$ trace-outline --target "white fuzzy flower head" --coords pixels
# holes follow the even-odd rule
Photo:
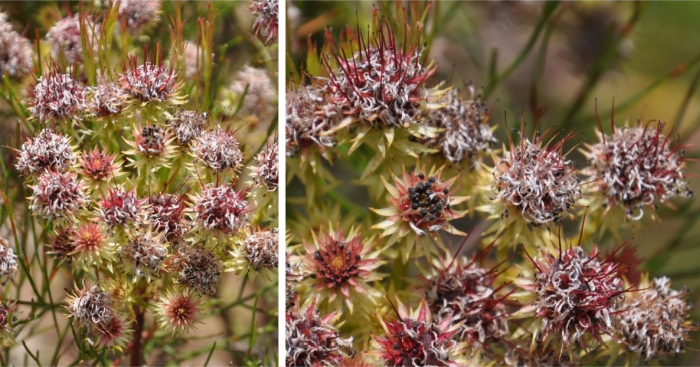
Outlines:
[[[92,330],[98,325],[107,323],[115,314],[110,294],[102,290],[97,286],[86,286],[81,290],[76,289],[75,294],[68,297],[67,301],[68,305],[69,316],[75,319],[78,324]]]
[[[222,171],[230,168],[237,172],[243,160],[243,155],[240,149],[239,144],[235,137],[227,131],[221,128],[214,130],[205,132],[195,139],[192,148],[195,157],[200,160],[208,167],[216,171]]]
[[[33,193],[30,199],[30,210],[37,215],[47,220],[52,220],[60,218],[70,218],[85,203],[86,199],[83,190],[83,182],[77,178],[74,173],[64,173],[48,170],[42,173],[37,179],[36,185],[32,186]]]
[[[26,176],[49,169],[63,172],[69,169],[76,161],[76,156],[71,145],[69,138],[48,129],[43,129],[36,137],[29,139],[23,144],[17,161],[14,166],[20,173]]]
[[[81,35],[81,23],[80,14],[76,14],[60,20],[48,31],[46,37],[51,45],[51,54],[54,59],[58,60],[62,58],[68,66],[76,63],[82,63],[83,59],[83,53]],[[93,51],[97,52],[97,39],[99,28],[89,18],[85,18],[83,22],[87,36],[87,42],[92,45]]]
[[[17,257],[14,252],[9,243],[6,239],[0,237],[0,280],[2,281],[2,285],[4,285],[17,273],[18,269]]]
[[[7,14],[0,12],[0,75],[6,73],[12,78],[17,78],[30,73],[33,66],[34,49],[30,41],[18,34],[7,20]]]
[[[52,67],[48,73],[40,77],[32,92],[33,100],[30,101],[32,106],[29,109],[33,117],[37,118],[41,121],[50,120],[81,120],[87,108],[86,93],[86,89],[81,83],[77,81],[69,74],[62,74],[56,67]]]
[[[178,110],[167,122],[172,132],[176,137],[177,143],[182,146],[187,146],[205,130],[208,119],[208,115],[206,112],[200,113],[188,110]]]
[[[210,183],[202,191],[199,195],[193,197],[191,201],[195,203],[193,221],[195,225],[207,229],[216,229],[228,234],[234,234],[247,223],[247,214],[251,210],[245,198],[248,192],[244,190],[236,192],[232,187],[227,185],[221,186],[216,186]]]
[[[238,72],[235,79],[230,88],[235,94],[244,98],[240,112],[246,115],[255,115],[261,120],[268,122],[276,110],[276,90],[270,78],[264,69],[259,69],[246,65],[242,70]]]

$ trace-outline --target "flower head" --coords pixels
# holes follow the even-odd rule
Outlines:
[[[159,277],[161,268],[168,252],[167,247],[167,243],[163,241],[162,234],[153,234],[149,228],[145,230],[142,229],[128,238],[126,244],[121,247],[118,252],[119,260],[126,273],[131,273],[142,278]]]
[[[36,185],[30,186],[33,190],[33,194],[30,198],[30,210],[44,219],[51,220],[59,218],[70,218],[78,209],[82,207],[86,200],[83,190],[83,182],[77,178],[75,173],[63,173],[50,170],[46,170],[37,179]]]
[[[180,246],[172,261],[173,266],[178,272],[178,282],[201,296],[208,296],[212,297],[216,296],[219,278],[223,269],[223,264],[221,259],[212,251],[200,245]]]
[[[688,320],[689,314],[693,306],[684,299],[691,293],[686,287],[679,291],[670,288],[670,280],[665,277],[654,279],[651,285],[647,280],[639,286],[639,291],[633,292],[626,298],[623,307],[628,310],[618,316],[620,334],[628,350],[648,359],[662,358],[668,355],[678,355],[683,349],[691,331],[697,330],[697,326]]]
[[[106,237],[100,224],[92,222],[88,222],[81,225],[75,232],[75,236],[73,240],[73,245],[74,247],[73,254],[79,257],[85,257],[92,260],[94,255],[99,258],[101,252],[106,244]]]
[[[217,129],[205,132],[195,138],[192,147],[192,151],[196,158],[202,161],[208,167],[215,171],[222,171],[230,168],[237,172],[243,160],[243,155],[240,149],[239,143],[231,133],[223,129]]]
[[[302,150],[315,145],[322,148],[327,147],[334,147],[336,143],[335,138],[328,134],[335,125],[339,112],[326,103],[326,95],[322,90],[312,86],[304,86],[295,92],[290,91],[286,95],[286,104],[287,108],[285,130],[287,156],[294,156]]]
[[[45,128],[35,137],[23,143],[15,167],[19,172],[25,176],[36,173],[40,173],[46,170],[53,170],[61,172],[67,171],[76,161],[76,156],[70,143],[70,139],[58,133]]]
[[[97,38],[99,34],[96,26],[89,17],[85,17],[82,21],[82,27],[81,26],[81,14],[77,14],[64,18],[58,21],[54,26],[50,28],[45,37],[51,45],[51,54],[54,59],[58,60],[62,58],[68,64],[81,63],[83,60],[83,53],[81,35],[81,28],[86,32],[88,45],[92,45],[94,52],[97,52]]]
[[[596,189],[604,197],[604,205],[609,209],[616,206],[622,207],[629,218],[635,220],[641,219],[644,214],[644,207],[656,208],[657,204],[665,202],[676,196],[689,197],[693,194],[689,188],[682,169],[685,161],[682,150],[663,134],[665,123],[659,123],[655,128],[644,126],[616,128],[611,136],[598,132],[600,143],[588,146],[589,150],[586,154],[591,165],[586,171],[594,183]]]
[[[278,12],[279,0],[251,0],[250,7],[251,15],[256,17],[253,27],[255,34],[259,33],[267,37],[266,41],[268,43],[276,37],[278,30]]]
[[[98,335],[97,345],[103,348],[113,348],[117,349],[126,344],[130,330],[126,320],[121,316],[115,314],[105,322],[97,324],[94,332]]]
[[[185,41],[183,46],[184,52],[183,56],[185,69],[185,77],[188,79],[193,79],[202,69],[202,48],[198,45],[194,43],[189,41]]]
[[[167,122],[177,139],[177,143],[182,146],[187,146],[205,130],[208,119],[208,114],[205,112],[200,114],[194,111],[184,110],[178,110]]]
[[[173,334],[177,333],[188,333],[190,328],[195,329],[194,325],[200,322],[198,315],[201,313],[200,306],[201,300],[190,292],[178,293],[172,293],[170,292],[161,298],[157,311],[158,317],[162,326],[166,329],[171,329]]]
[[[353,338],[341,338],[337,329],[331,325],[339,316],[336,312],[322,316],[316,308],[316,302],[312,302],[310,306],[301,312],[295,307],[286,312],[286,359],[285,363],[287,367],[298,366],[309,366],[318,367],[335,365],[346,356],[354,356],[352,345]]]
[[[124,25],[126,30],[133,35],[137,35],[143,31],[146,28],[157,22],[158,22],[161,9],[160,1],[156,0],[121,0],[119,3],[119,7],[118,11],[120,16],[120,22]]]
[[[17,78],[30,73],[33,67],[34,48],[29,40],[23,37],[13,30],[12,26],[7,20],[7,13],[0,13],[0,75],[8,74],[12,78]]]
[[[61,73],[57,66],[54,65],[47,74],[42,75],[38,80],[32,91],[31,107],[29,109],[33,117],[37,118],[41,121],[50,120],[81,120],[87,108],[86,102],[86,89],[81,83],[77,81],[69,74]]]
[[[80,165],[81,167],[81,173],[90,180],[101,182],[107,181],[114,176],[118,168],[114,162],[116,156],[100,150],[98,150],[96,146],[92,151],[84,152],[81,157]]]
[[[194,207],[194,216],[193,221],[196,225],[208,230],[212,229],[216,229],[228,234],[234,234],[247,223],[247,215],[251,209],[245,199],[247,195],[247,190],[244,190],[236,192],[233,187],[227,185],[217,186],[210,184],[204,188],[200,194],[192,198],[192,202],[196,203]]]
[[[432,318],[425,299],[422,299],[420,308],[415,312],[411,312],[397,299],[398,306],[396,318],[390,318],[385,320],[381,317],[377,316],[386,334],[384,337],[373,335],[373,340],[377,348],[372,354],[382,359],[383,363],[388,366],[459,366],[451,357],[458,350],[458,343],[451,339],[457,330],[449,327],[451,320],[445,319],[439,324],[433,323]]]
[[[135,140],[134,145],[138,152],[140,154],[150,158],[162,155],[167,153],[167,142],[169,138],[168,132],[164,129],[158,126],[152,125],[148,125],[134,132],[134,138]]]
[[[141,65],[137,65],[136,57],[130,57],[127,64],[123,65],[123,73],[119,81],[119,86],[127,98],[146,104],[167,102],[173,104],[179,104],[179,97],[178,95],[181,83],[177,81],[177,74],[173,71],[158,62],[154,63],[147,61]]]
[[[269,145],[254,158],[258,165],[251,168],[251,175],[258,185],[264,185],[268,191],[276,191],[278,187],[278,169],[279,164],[278,155],[278,143],[276,140],[274,143]]]
[[[278,229],[274,228],[270,230],[262,228],[256,228],[250,227],[243,236],[244,240],[231,252],[233,259],[232,269],[237,274],[246,273],[250,274],[252,279],[258,273],[262,273],[264,278],[269,278],[268,273],[275,273],[279,265],[278,252]]]
[[[122,188],[110,189],[100,202],[99,212],[102,220],[111,228],[124,225],[131,222],[138,220],[143,200],[138,199],[135,190],[126,191]]]
[[[256,68],[246,65],[242,70],[238,72],[235,79],[230,88],[235,94],[244,98],[240,111],[246,115],[256,115],[260,120],[269,121],[276,110],[276,90],[270,78],[264,70]]]
[[[62,260],[65,259],[70,263],[72,259],[72,254],[75,248],[74,240],[76,233],[72,227],[69,226],[64,228],[56,228],[54,235],[50,238],[49,253],[54,254],[58,258]]]
[[[14,252],[8,241],[4,238],[0,238],[0,280],[2,281],[2,285],[5,285],[17,273],[18,269],[17,257]]]
[[[97,325],[104,324],[110,321],[115,314],[110,294],[104,291],[97,286],[84,286],[82,290],[76,287],[74,295],[69,295],[67,299],[68,306],[67,307],[71,317],[81,326],[85,327],[89,330],[93,330]]]
[[[117,116],[121,113],[125,106],[125,100],[124,93],[117,83],[109,83],[98,78],[98,84],[94,87],[89,87],[89,96],[87,102],[87,106],[89,110],[94,116],[103,117]]]
[[[187,208],[186,197],[173,194],[156,194],[149,196],[147,204],[145,219],[151,226],[154,231],[162,233],[167,241],[172,243],[182,239],[185,233],[188,229],[184,212]]]

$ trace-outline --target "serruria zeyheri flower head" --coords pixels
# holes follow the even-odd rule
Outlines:
[[[194,139],[191,149],[195,158],[200,161],[207,167],[216,172],[223,171],[227,169],[232,169],[235,173],[239,170],[243,160],[243,155],[240,148],[240,145],[233,133],[221,128],[216,129],[204,132]]]
[[[74,294],[68,296],[66,300],[68,304],[67,308],[69,312],[69,316],[73,318],[81,327],[85,327],[89,330],[93,330],[97,325],[107,323],[115,315],[110,294],[104,291],[96,285],[84,285],[82,289],[78,289],[76,284]]]
[[[177,110],[167,121],[171,131],[176,138],[176,142],[181,146],[187,146],[205,130],[208,122],[208,114],[189,110]]]
[[[74,233],[73,244],[73,250],[71,254],[73,258],[88,260],[87,264],[91,265],[99,263],[101,256],[107,245],[107,235],[99,222],[84,222],[77,227]]]
[[[621,207],[629,219],[636,220],[643,218],[645,207],[651,208],[652,214],[658,204],[665,203],[673,197],[690,197],[693,193],[689,188],[683,170],[686,160],[682,148],[662,133],[666,123],[658,122],[654,127],[651,122],[644,125],[639,124],[633,127],[613,127],[613,135],[608,135],[598,131],[599,143],[585,146],[588,148],[584,152],[591,164],[584,172],[589,176],[596,194],[603,199],[606,213],[615,207]]]
[[[225,234],[235,234],[248,223],[248,214],[252,209],[246,200],[248,189],[237,191],[230,185],[220,185],[208,184],[203,188],[201,193],[192,197],[192,201],[194,203],[194,215],[192,220],[195,226],[207,230],[217,230]]]
[[[15,255],[13,250],[8,241],[4,238],[0,238],[0,280],[4,286],[10,279],[14,277],[18,270],[17,256]]]
[[[508,366],[519,367],[527,366],[534,367],[550,367],[555,366],[568,367],[581,366],[575,356],[571,356],[566,353],[561,353],[548,346],[544,348],[538,348],[530,349],[529,346],[514,344],[508,348],[503,360],[503,364]]]
[[[0,57],[0,74],[8,74],[10,78],[18,78],[30,73],[33,67],[34,48],[31,42],[13,29],[12,25],[7,20],[7,14],[0,12],[0,47],[3,51],[3,57]]]
[[[650,283],[646,278],[637,286],[638,290],[629,293],[625,299],[623,306],[627,311],[619,315],[619,335],[629,351],[637,354],[646,360],[653,359],[659,359],[681,353],[690,337],[689,333],[698,329],[697,324],[689,320],[690,313],[694,306],[685,299],[691,293],[686,286],[680,290],[675,290],[670,287],[670,279],[665,277],[656,278]]]
[[[180,94],[179,96],[181,84],[177,79],[178,75],[167,66],[162,64],[159,47],[157,47],[153,63],[149,60],[139,65],[135,56],[129,57],[122,67],[123,71],[118,83],[120,88],[129,102],[143,105],[150,104],[162,104],[178,105],[182,103]],[[148,54],[147,49],[144,54]]]
[[[83,52],[81,34],[82,29],[87,37],[87,45],[91,45],[96,54],[99,32],[99,28],[89,17],[76,14],[59,20],[46,34],[46,38],[51,45],[51,54],[54,60],[58,60],[63,59],[66,65],[82,64],[83,58]]]
[[[375,249],[374,238],[364,239],[356,228],[352,228],[346,233],[340,229],[334,229],[329,225],[328,229],[323,229],[318,233],[312,233],[312,241],[304,241],[305,256],[301,258],[306,268],[310,273],[307,281],[314,287],[311,293],[318,294],[332,304],[339,296],[352,312],[356,304],[363,308],[368,308],[377,303],[374,299],[378,296],[369,283],[383,279],[383,274],[377,273],[377,268],[384,263],[377,258],[379,254]]]
[[[338,330],[333,324],[339,319],[339,314],[335,312],[322,316],[316,307],[316,303],[314,300],[307,309],[300,311],[297,306],[287,310],[285,317],[286,321],[286,359],[285,363],[286,367],[307,366],[319,367],[336,365],[344,358],[354,356],[355,352],[352,347],[353,337],[342,338]]]
[[[162,234],[156,234],[151,231],[150,227],[142,227],[136,229],[135,233],[128,235],[126,243],[121,246],[118,251],[118,259],[125,273],[135,275],[134,279],[143,278],[150,280],[151,277],[158,278],[163,267],[168,251],[168,245],[165,241]]]
[[[82,175],[89,180],[99,182],[107,182],[114,177],[119,175],[119,166],[115,162],[116,155],[106,152],[95,147],[92,151],[83,152],[80,161],[80,166]]]
[[[47,220],[52,220],[60,218],[67,219],[72,218],[81,207],[85,204],[86,200],[84,192],[84,184],[81,180],[77,178],[75,173],[67,172],[59,172],[51,170],[45,170],[37,179],[36,185],[30,186],[33,190],[33,194],[30,198],[30,210],[35,214]]]
[[[244,97],[239,112],[245,116],[253,116],[260,122],[264,124],[269,123],[277,110],[277,95],[275,85],[270,78],[265,69],[261,69],[246,65],[237,73],[233,83],[228,87],[239,99]]]
[[[61,121],[72,120],[81,121],[87,110],[87,106],[86,102],[87,95],[85,86],[75,79],[73,75],[61,72],[57,65],[51,64],[45,74],[38,78],[32,92],[31,90],[30,110],[32,117],[36,118],[40,121]]]
[[[102,323],[96,325],[94,332],[97,336],[97,345],[102,348],[121,350],[123,346],[125,346],[128,340],[131,330],[126,319],[122,315],[115,314],[108,320]]]
[[[560,342],[562,351],[573,345],[586,345],[586,335],[598,340],[605,334],[610,336],[614,331],[614,320],[625,298],[624,281],[618,276],[617,268],[620,264],[610,261],[610,257],[602,259],[596,247],[588,254],[581,246],[572,246],[552,253],[547,249],[540,249],[540,255],[533,258],[527,256],[534,269],[534,279],[518,281],[521,288],[534,293],[534,300],[518,312],[523,314],[533,312],[540,323],[536,338],[546,344],[549,336],[556,334],[552,339]]]
[[[187,288],[201,296],[205,296],[216,297],[219,278],[223,270],[223,265],[222,261],[216,253],[199,244],[182,244],[172,258],[172,266],[177,272],[177,277],[179,284],[186,286]]]
[[[201,312],[200,307],[201,299],[191,292],[183,292],[181,293],[169,292],[162,297],[157,307],[157,316],[161,324],[166,330],[171,329],[173,335],[176,333],[187,334],[190,329],[196,329],[194,325],[200,323],[199,316]]]
[[[139,34],[144,30],[159,20],[161,9],[161,4],[159,0],[120,0],[118,12],[120,17],[119,22],[126,31],[135,36]],[[114,4],[118,1],[110,1]]]
[[[260,274],[263,279],[270,280],[272,276],[276,275],[279,264],[278,252],[279,244],[277,228],[267,229],[260,227],[251,227],[238,234],[240,239],[231,254],[233,256],[229,266],[229,271],[233,271],[237,274],[248,274],[251,279],[255,279],[256,275]]]
[[[144,200],[138,198],[135,190],[128,190],[118,187],[108,191],[102,198],[100,202],[99,212],[102,220],[111,228],[118,227],[122,227],[127,224],[139,220],[143,206]]]
[[[13,315],[14,311],[16,310],[17,306],[15,301],[11,301],[7,299],[2,299],[4,300],[0,300],[0,336],[2,336],[5,345],[14,344],[13,325],[15,317]]]
[[[89,87],[87,105],[88,109],[94,116],[99,118],[114,117],[119,115],[125,107],[126,101],[126,97],[124,93],[121,89],[118,83],[110,83],[106,81],[100,76],[98,76],[98,84],[94,87]]]
[[[186,196],[182,195],[164,193],[162,194],[155,194],[148,197],[145,209],[145,221],[151,226],[152,230],[163,234],[166,240],[172,244],[181,241],[189,228],[188,222],[185,216],[185,211],[188,207],[188,202]]]
[[[63,228],[54,228],[54,234],[50,237],[49,246],[48,244],[49,253],[55,256],[60,260],[65,260],[70,264],[72,261],[72,253],[75,247],[74,240],[76,234],[75,229],[69,225]]]
[[[384,330],[385,336],[372,335],[375,349],[371,354],[381,359],[384,365],[389,366],[446,366],[455,367],[460,365],[453,357],[461,352],[460,344],[451,339],[457,330],[450,326],[451,319],[446,319],[439,323],[434,323],[425,299],[421,299],[420,308],[411,313],[397,298],[396,315],[390,316],[385,319],[381,316],[376,315]]]
[[[253,26],[256,35],[260,34],[267,37],[265,42],[269,43],[277,37],[278,27],[278,14],[279,0],[252,0],[249,8],[251,12],[251,15],[256,17]]]
[[[334,147],[337,143],[331,131],[337,123],[340,113],[328,103],[326,94],[322,89],[312,85],[302,86],[295,91],[289,91],[286,95],[286,104],[287,108],[285,128],[286,155],[291,157],[299,154],[303,157],[309,154],[308,150],[314,147],[322,151],[328,147]]]
[[[147,125],[142,127],[138,125],[132,125],[132,129],[134,133],[134,141],[125,141],[133,148],[125,152],[129,157],[129,165],[137,168],[139,175],[153,175],[155,170],[161,167],[169,167],[172,160],[175,155],[175,148],[173,144],[173,138],[168,130],[156,125]]]
[[[55,131],[48,129],[43,129],[38,135],[33,138],[29,138],[22,145],[15,167],[22,175],[27,176],[37,173],[40,173],[48,169],[63,172],[67,171],[76,161],[76,155],[72,146],[69,138]]]

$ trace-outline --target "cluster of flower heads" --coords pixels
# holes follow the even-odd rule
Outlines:
[[[4,75],[6,73],[12,78],[18,78],[28,74],[32,71],[34,63],[34,49],[30,41],[15,31],[11,23],[8,21],[6,13],[0,13],[0,74]]]

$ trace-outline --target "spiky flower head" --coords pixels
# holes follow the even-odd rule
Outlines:
[[[178,110],[172,117],[167,120],[168,125],[176,137],[177,143],[182,146],[189,146],[189,144],[203,132],[206,127],[208,119],[208,115],[206,112],[202,113],[188,110]]]
[[[245,115],[254,115],[265,122],[269,122],[269,120],[276,111],[276,91],[274,85],[265,70],[256,68],[246,65],[243,69],[238,72],[233,82],[230,86],[231,91],[239,96],[244,97],[240,110]]]
[[[267,37],[266,42],[268,43],[276,37],[278,32],[278,14],[279,0],[251,0],[250,7],[251,15],[256,17],[253,26],[256,35],[259,33]]]
[[[447,319],[451,319],[451,324],[457,326],[457,331],[454,338],[459,341],[465,341],[478,348],[490,342],[498,341],[509,335],[508,320],[509,315],[505,302],[505,296],[496,295],[500,288],[494,288],[495,270],[488,270],[481,267],[477,261],[482,257],[475,256],[470,259],[465,257],[451,259],[439,259],[435,261],[434,272],[426,278],[427,288],[426,296],[428,304],[438,322]]]
[[[81,28],[85,31],[87,44],[92,46],[94,52],[97,52],[97,38],[99,35],[99,30],[93,21],[88,17],[83,17],[81,26],[81,14],[76,14],[59,20],[54,26],[50,28],[45,37],[51,45],[51,55],[56,60],[63,59],[67,65],[80,64],[83,60],[83,52],[81,34]]]
[[[381,22],[373,34],[362,40],[362,35],[356,36],[348,28],[346,38],[356,41],[354,47],[360,49],[347,59],[337,46],[330,29],[326,30],[325,38],[329,53],[322,53],[323,65],[329,80],[325,85],[330,101],[337,105],[345,116],[351,116],[363,124],[382,127],[408,127],[420,118],[420,102],[425,100],[423,84],[436,70],[434,63],[429,66],[423,65],[422,55],[424,50],[423,45],[398,45],[391,26],[386,22]],[[337,64],[337,68],[333,69],[332,64]]]
[[[331,226],[326,230],[322,230],[317,234],[313,233],[313,241],[304,241],[304,245],[306,256],[301,259],[310,273],[309,278],[314,287],[313,292],[322,294],[331,304],[339,295],[352,313],[355,303],[364,307],[376,303],[373,298],[377,296],[368,283],[380,280],[384,277],[375,270],[384,263],[377,258],[378,252],[374,251],[372,244],[373,239],[363,240],[357,229],[353,228],[347,234],[342,230],[334,230]]]
[[[78,209],[82,207],[86,200],[83,190],[83,182],[77,178],[75,173],[46,170],[37,179],[36,185],[30,186],[33,190],[33,194],[30,198],[30,210],[37,215],[48,220],[53,220],[59,218],[71,218]]]
[[[137,128],[134,134],[134,147],[137,151],[137,153],[146,157],[151,158],[164,155],[168,153],[167,144],[170,137],[168,132],[164,129],[155,125],[148,125],[141,128]]]
[[[9,243],[6,239],[0,237],[0,280],[3,286],[17,273],[18,269],[17,257]]]
[[[128,63],[122,66],[123,72],[119,81],[119,87],[128,99],[144,104],[159,103],[180,104],[180,98],[178,94],[182,83],[177,81],[177,74],[158,60],[154,62],[147,61],[142,64],[138,65],[136,57],[133,56],[128,58]]]
[[[556,255],[545,249],[541,249],[540,256],[533,259],[528,257],[534,268],[534,282],[519,285],[525,289],[535,293],[535,299],[532,304],[524,306],[523,312],[535,311],[535,317],[541,320],[538,337],[544,342],[553,333],[557,334],[555,340],[561,341],[562,352],[572,344],[586,345],[585,337],[587,334],[598,340],[602,334],[610,335],[613,331],[613,320],[624,299],[624,284],[616,270],[619,265],[607,259],[601,261],[596,247],[588,255],[581,246],[572,246],[567,249],[560,249]]]
[[[581,198],[581,189],[573,162],[567,159],[562,152],[563,144],[573,136],[568,135],[550,146],[543,141],[546,134],[540,134],[532,143],[527,137],[523,136],[517,145],[511,142],[509,151],[503,152],[503,158],[499,159],[493,172],[493,176],[496,193],[491,199],[503,205],[501,217],[506,219],[512,214],[516,214],[532,226],[547,225],[558,222],[569,213],[569,209]]]
[[[271,192],[277,190],[279,177],[278,143],[276,140],[271,144],[270,144],[254,158],[258,165],[251,167],[251,175],[255,181],[256,184],[263,185]]]
[[[458,164],[465,160],[473,169],[478,164],[481,153],[497,143],[496,139],[491,128],[488,124],[490,110],[480,98],[473,100],[467,100],[460,96],[459,90],[451,89],[439,102],[441,107],[428,110],[425,118],[426,124],[440,130],[435,137],[424,137],[421,142],[429,147],[437,150],[452,163]]]
[[[296,92],[290,91],[286,94],[286,104],[287,108],[285,130],[286,156],[293,156],[312,145],[321,148],[336,146],[336,141],[330,132],[337,124],[336,120],[340,114],[326,100],[326,94],[320,89],[313,86],[302,86]]]
[[[177,293],[169,292],[161,298],[157,308],[157,313],[160,323],[166,330],[171,328],[173,336],[175,333],[186,334],[189,332],[190,328],[195,329],[194,325],[200,323],[199,316],[201,312],[200,307],[201,299],[190,292]]]
[[[396,318],[389,318],[385,319],[377,314],[377,318],[385,331],[385,336],[372,335],[376,349],[371,354],[380,358],[385,366],[460,366],[452,357],[458,352],[459,344],[451,339],[457,329],[450,326],[451,319],[445,319],[440,324],[432,322],[432,316],[424,298],[421,301],[420,309],[411,312],[397,299]]]
[[[148,197],[145,218],[146,222],[149,223],[154,231],[162,233],[167,241],[173,243],[183,239],[185,233],[188,229],[188,224],[184,215],[183,215],[187,207],[186,197],[180,195],[164,193],[166,194],[155,194]]]
[[[353,357],[355,352],[352,348],[353,337],[341,338],[337,328],[333,326],[339,315],[335,312],[322,316],[316,306],[315,300],[309,307],[302,311],[295,307],[286,312],[286,358],[285,365],[289,367],[302,366],[313,367],[332,366],[336,365],[344,358],[348,356]]]
[[[104,324],[110,321],[115,314],[110,294],[104,291],[96,285],[90,286],[84,285],[82,289],[75,288],[74,294],[67,297],[69,316],[73,318],[81,327],[85,327],[89,330],[93,330],[97,325]]]
[[[66,260],[70,263],[72,259],[72,254],[75,247],[74,240],[76,233],[74,229],[70,226],[63,228],[55,228],[53,237],[50,237],[49,248],[49,252],[61,260]]]
[[[128,223],[138,220],[140,214],[143,201],[137,197],[136,191],[132,189],[128,191],[119,187],[114,189],[110,189],[100,202],[99,212],[102,220],[111,228],[119,226],[123,226]]]
[[[234,171],[238,171],[243,160],[243,155],[240,149],[240,145],[232,133],[223,129],[219,128],[213,130],[207,131],[195,138],[192,147],[192,151],[196,158],[202,162],[208,167],[213,170],[219,172],[230,168]]]
[[[115,83],[109,83],[98,78],[98,84],[94,87],[89,87],[88,94],[87,107],[92,114],[97,117],[109,117],[119,115],[125,107],[125,96],[119,85]]]
[[[76,156],[70,143],[70,139],[56,132],[49,129],[43,129],[39,134],[23,143],[15,167],[21,174],[26,176],[48,170],[53,170],[61,172],[67,171],[76,161]]]
[[[397,234],[402,237],[412,232],[418,237],[424,237],[429,233],[433,235],[441,229],[454,234],[463,234],[451,225],[449,221],[462,217],[465,213],[456,210],[452,207],[465,201],[469,198],[450,195],[453,183],[459,178],[454,177],[446,181],[441,180],[442,168],[438,169],[433,168],[428,172],[423,165],[409,172],[403,166],[403,172],[400,178],[392,174],[393,185],[382,179],[390,196],[391,207],[379,210],[370,208],[377,214],[389,217],[373,227],[384,230],[382,237]]]
[[[115,314],[105,322],[97,324],[94,331],[97,336],[97,345],[102,348],[119,349],[123,346],[126,345],[130,331],[129,325],[128,325],[126,320],[122,316]]]
[[[33,67],[34,48],[29,40],[23,37],[13,29],[12,25],[7,20],[7,14],[0,12],[0,75],[8,74],[12,78],[18,78],[31,72]]]
[[[80,225],[75,232],[73,243],[74,249],[72,253],[73,257],[83,258],[91,260],[98,260],[100,257],[100,253],[104,250],[106,243],[106,236],[100,224],[93,222],[87,222]]]
[[[626,298],[623,306],[627,311],[619,315],[619,333],[628,350],[641,356],[646,360],[661,358],[671,355],[678,355],[684,348],[690,332],[698,329],[697,325],[689,320],[689,314],[694,307],[685,299],[691,291],[686,287],[679,291],[670,288],[670,278],[663,277],[654,279],[652,284],[646,280],[638,286],[639,291],[631,292]]]
[[[212,184],[207,184],[200,194],[193,197],[192,202],[196,203],[194,207],[194,216],[193,220],[194,224],[208,230],[215,229],[227,234],[236,234],[247,222],[248,213],[252,210],[246,200],[247,190],[235,191],[233,187],[229,185],[223,185],[219,186]]]
[[[118,169],[114,162],[116,155],[107,153],[106,151],[100,151],[96,146],[92,151],[84,152],[81,156],[80,162],[81,172],[88,179],[99,182],[104,182],[109,180],[114,176]]]
[[[253,279],[259,272],[264,279],[269,279],[271,275],[276,272],[279,264],[278,251],[279,245],[277,228],[267,229],[260,227],[249,227],[242,236],[243,240],[234,249],[231,253],[233,259],[231,269],[238,274],[249,274]]]
[[[221,259],[212,251],[201,245],[184,245],[179,247],[177,252],[172,260],[173,267],[178,273],[178,282],[201,296],[206,296],[215,297],[217,293],[217,288],[220,276],[223,269],[223,264]]]
[[[604,198],[604,205],[609,209],[620,205],[630,219],[637,220],[644,216],[644,207],[655,208],[659,203],[663,203],[674,197],[690,197],[693,193],[689,188],[682,169],[686,160],[681,149],[663,134],[665,123],[658,123],[656,127],[646,126],[615,128],[611,136],[598,131],[600,143],[588,146],[589,151],[585,152],[591,165],[586,171],[598,193]]]
[[[81,120],[87,108],[86,100],[87,94],[84,85],[77,81],[69,74],[61,73],[57,66],[53,65],[50,69],[48,73],[41,76],[38,80],[32,91],[31,107],[29,109],[33,117],[37,118],[41,121],[52,120]]]
[[[159,21],[159,16],[161,9],[161,5],[159,0],[119,0],[119,6],[120,24],[124,25],[126,30],[133,35],[137,35],[150,26]]]
[[[154,234],[148,227],[145,231],[142,227],[138,232],[129,236],[125,245],[120,248],[118,254],[120,262],[125,271],[141,278],[159,277],[161,268],[168,252],[167,247],[167,243],[163,241],[162,234]]]

